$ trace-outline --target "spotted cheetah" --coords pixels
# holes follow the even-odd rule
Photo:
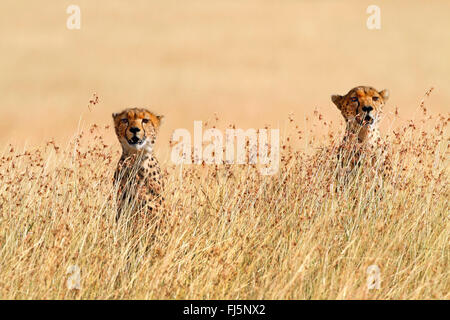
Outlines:
[[[122,155],[118,163],[114,176],[114,180],[118,187],[118,192],[117,199],[118,203],[117,220],[126,204],[133,205],[147,213],[156,211],[162,203],[163,199],[161,195],[163,187],[161,172],[158,162],[153,153],[156,138],[163,116],[159,116],[145,109],[137,108],[130,108],[118,113],[114,113],[113,116],[115,131],[118,139],[122,147]]]
[[[331,99],[340,111],[346,122],[346,129],[343,141],[339,148],[339,154],[342,161],[341,163],[350,170],[363,162],[367,165],[375,166],[376,163],[384,163],[385,146],[383,146],[379,131],[379,123],[385,103],[389,97],[389,90],[378,91],[372,87],[366,86],[359,86],[352,89],[344,96],[338,95],[332,95]]]

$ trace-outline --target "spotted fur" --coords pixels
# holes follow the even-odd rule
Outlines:
[[[154,147],[157,135],[161,122],[162,116],[159,116],[145,109],[135,108],[130,108],[118,113],[113,114],[114,126],[117,137],[122,147],[122,155],[118,163],[114,176],[114,180],[117,184],[118,188],[118,209],[117,218],[119,217],[123,209],[126,204],[134,204],[140,209],[144,209],[144,212],[152,211],[153,212],[161,206],[163,199],[161,195],[163,188],[161,172],[159,164],[154,155]]]

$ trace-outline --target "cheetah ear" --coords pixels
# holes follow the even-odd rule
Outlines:
[[[340,111],[341,108],[341,103],[343,96],[339,95],[332,95],[331,98],[332,102],[337,106]]]
[[[161,115],[157,115],[153,113],[152,112],[150,118],[153,125],[156,129],[159,129],[160,126],[163,118],[165,118]]]
[[[118,113],[112,113],[113,120],[114,119],[118,116]]]
[[[155,117],[158,119],[158,128],[161,124],[162,120],[164,117],[163,115],[159,115]]]
[[[379,92],[379,93],[381,97],[382,97],[384,101],[386,101],[390,98],[389,97],[390,94],[388,89],[385,89]]]

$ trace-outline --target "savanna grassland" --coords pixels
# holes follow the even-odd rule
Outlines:
[[[369,31],[365,26],[367,2],[361,1],[141,1],[135,0],[132,6],[120,1],[48,1],[32,2],[3,0],[0,6],[0,46],[2,50],[0,91],[0,299],[450,299],[449,132],[450,77],[449,2],[440,0],[425,6],[422,1],[378,1],[382,11],[382,30]],[[116,221],[116,189],[112,178],[120,153],[112,126],[111,113],[130,106],[147,107],[165,116],[156,148],[164,174],[164,208],[148,222],[134,218],[131,210]],[[192,130],[193,120],[203,120],[206,127],[279,128],[281,133],[281,159],[278,173],[265,177],[252,165],[197,165],[175,166],[169,159],[172,131],[177,128]],[[392,91],[381,124],[391,170],[383,171],[379,163],[373,168],[360,166],[349,180],[341,174],[337,160],[337,147],[341,141],[345,124],[329,96],[362,84]],[[70,32],[66,27],[66,6],[76,2],[82,9],[82,29]],[[367,290],[367,269],[374,264],[380,269],[380,289]],[[67,282],[79,267],[80,286],[70,290]]]
[[[336,163],[336,135],[330,130],[326,148],[309,139],[310,154],[292,149],[289,140],[305,138],[296,130],[284,140],[280,172],[273,176],[262,176],[256,167],[249,165],[194,165],[182,167],[165,164],[165,206],[157,215],[148,221],[133,217],[134,211],[129,209],[116,223],[115,190],[111,177],[117,154],[102,139],[102,128],[94,127],[82,133],[64,149],[51,142],[44,147],[21,152],[9,146],[0,159],[0,194],[1,208],[0,232],[1,285],[0,294],[2,298],[62,299],[71,298],[94,299],[193,299],[447,299],[450,291],[450,273],[448,138],[445,134],[449,119],[441,117],[408,125],[389,136],[391,170],[384,174],[377,165],[375,173],[362,165],[351,181],[345,182]],[[368,290],[366,270],[371,264],[380,268],[381,280],[380,289]],[[67,283],[73,265],[81,269],[79,289],[68,290]],[[428,124],[433,129],[424,131]]]

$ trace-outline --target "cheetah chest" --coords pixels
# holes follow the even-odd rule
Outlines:
[[[161,173],[157,160],[153,157],[145,157],[142,159],[135,159],[135,157],[130,157],[120,160],[116,174],[118,175],[120,199],[129,198],[143,203],[154,200],[159,197],[162,190]]]

